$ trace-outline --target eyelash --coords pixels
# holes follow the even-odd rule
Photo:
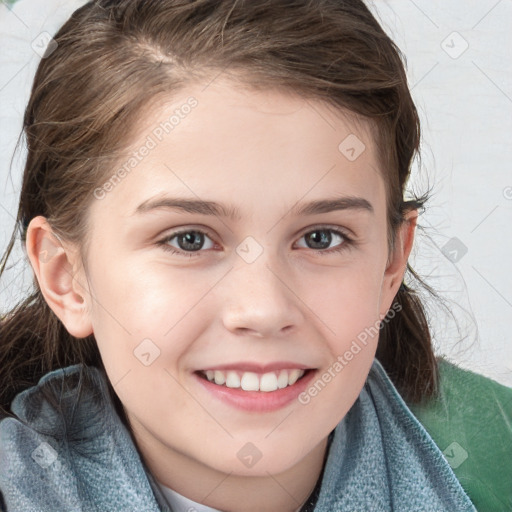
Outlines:
[[[324,226],[320,226],[309,230],[302,234],[300,238],[316,231],[328,231],[343,238],[343,242],[331,249],[310,249],[322,256],[330,255],[343,252],[349,249],[355,245],[355,241],[344,232],[345,231]],[[161,240],[157,241],[157,245],[162,247],[163,250],[170,253],[190,258],[198,257],[202,250],[196,251],[188,251],[178,250],[168,244],[171,240],[180,235],[193,232],[194,233],[200,233],[207,236],[211,239],[210,235],[206,232],[200,229],[187,229],[172,233]]]

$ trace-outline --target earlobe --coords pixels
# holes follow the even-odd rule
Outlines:
[[[26,243],[27,254],[45,300],[64,325],[71,335],[80,338],[86,337],[93,332],[85,297],[89,296],[86,286],[86,280],[81,277],[76,269],[78,266],[76,253],[69,248],[65,248],[44,217],[38,216],[31,220],[27,230]]]

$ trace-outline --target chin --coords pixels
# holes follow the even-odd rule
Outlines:
[[[265,477],[282,473],[290,469],[304,459],[303,445],[298,449],[292,445],[285,447],[281,442],[273,443],[267,439],[266,442],[262,441],[250,442],[252,441],[236,442],[235,455],[236,456],[215,461],[214,467],[221,472],[238,476]]]

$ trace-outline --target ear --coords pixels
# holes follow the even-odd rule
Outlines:
[[[61,321],[71,335],[80,338],[86,337],[93,332],[85,297],[89,297],[86,280],[77,269],[82,267],[77,254],[71,247],[65,248],[59,239],[53,232],[45,217],[39,216],[31,220],[27,230],[26,243],[27,254],[43,295],[49,306]]]
[[[409,256],[413,246],[415,230],[417,224],[418,210],[410,210],[405,215],[404,221],[397,231],[393,251],[388,260],[387,266],[384,275],[381,291],[381,319],[385,316],[390,308],[403,280],[406,269]]]

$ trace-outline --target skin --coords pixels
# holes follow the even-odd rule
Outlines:
[[[383,318],[400,286],[413,241],[417,212],[411,212],[398,232],[394,250],[389,253],[386,236],[385,189],[374,142],[367,125],[315,101],[272,90],[256,92],[219,79],[206,88],[199,84],[146,112],[132,148],[140,148],[153,128],[193,95],[199,103],[103,200],[93,199],[88,213],[90,244],[85,267],[76,247],[57,240],[43,216],[32,220],[28,229],[27,252],[45,299],[73,336],[84,337],[94,332],[108,376],[127,413],[139,451],[158,481],[191,499],[225,511],[296,511],[313,489],[321,470],[328,436],[357,399],[373,361],[378,339],[374,338],[305,406],[296,400],[276,412],[244,412],[215,399],[200,386],[193,374],[194,370],[237,361],[293,361],[324,372],[348,349],[357,335]],[[242,218],[238,220],[161,208],[142,214],[132,213],[144,200],[165,195],[213,200],[238,207]],[[306,216],[291,214],[295,203],[349,195],[367,199],[374,212],[361,209],[342,210]],[[158,242],[178,229],[201,229],[207,232],[202,249],[191,258],[166,252]],[[354,239],[352,244],[335,234],[319,249],[305,235],[325,226],[346,231]],[[355,134],[367,147],[355,161],[349,161],[337,148],[349,134]],[[133,354],[143,339],[150,339],[161,353],[148,367]],[[236,454],[249,441],[261,452],[261,460],[246,468]],[[247,236],[254,240],[251,251],[262,250],[250,264],[235,251]],[[175,238],[166,243],[177,250],[188,250]],[[51,258],[40,261],[41,249],[50,247]],[[319,253],[346,244],[342,252]]]

